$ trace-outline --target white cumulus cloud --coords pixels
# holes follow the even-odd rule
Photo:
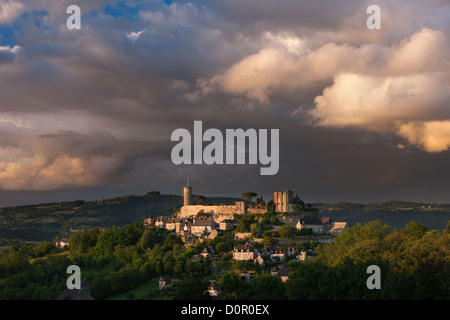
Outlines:
[[[13,22],[18,16],[24,12],[25,8],[23,4],[17,1],[3,0],[0,4],[0,24],[7,24]]]
[[[137,40],[141,35],[141,34],[145,32],[145,28],[144,30],[139,30],[141,31],[127,33],[127,37],[131,40]]]

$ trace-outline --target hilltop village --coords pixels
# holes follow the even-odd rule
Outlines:
[[[232,234],[235,240],[239,240],[232,250],[232,259],[256,264],[263,268],[271,265],[271,275],[280,277],[283,282],[287,281],[289,274],[289,268],[286,261],[292,259],[299,261],[312,259],[318,254],[312,249],[300,249],[299,243],[330,242],[344,230],[349,227],[346,222],[335,222],[329,217],[318,218],[318,209],[305,204],[298,196],[293,196],[293,191],[274,192],[274,200],[266,203],[260,198],[254,203],[251,198],[257,194],[247,193],[249,201],[237,201],[232,205],[204,205],[205,198],[201,196],[196,196],[193,201],[192,187],[186,186],[184,190],[184,202],[182,207],[177,211],[173,217],[161,216],[145,219],[143,224],[147,228],[159,228],[173,231],[180,236],[186,248],[212,240],[219,236]],[[203,257],[213,257],[215,248],[206,245],[199,255]],[[210,288],[210,295],[217,296],[217,283],[212,280]],[[168,279],[160,278],[160,288],[172,282]],[[244,271],[243,276],[250,278],[250,274]]]
[[[412,220],[402,229],[393,229],[379,220],[349,226],[344,222],[334,221],[290,191],[274,192],[274,197],[267,202],[253,192],[244,192],[240,198],[208,198],[192,194],[192,188],[188,186],[184,190],[184,197],[163,197],[153,191],[142,197],[129,197],[111,200],[118,203],[111,207],[102,202],[100,207],[108,210],[108,217],[129,207],[133,208],[119,216],[123,217],[142,208],[145,213],[131,223],[120,226],[96,226],[72,233],[68,241],[53,240],[33,245],[16,246],[0,251],[0,299],[138,299],[151,300],[222,299],[226,300],[327,299],[418,299],[448,299],[448,286],[443,286],[441,281],[448,273],[448,257],[450,222],[442,232],[434,230],[428,231],[426,226]],[[383,290],[372,290],[367,285],[367,267],[378,263],[386,267],[383,272],[389,283]],[[81,271],[81,289],[66,289],[68,267],[77,266]],[[70,203],[66,207],[81,205],[83,210],[94,210],[92,204]],[[57,205],[55,214],[61,215],[61,206]],[[150,210],[151,202],[156,202],[155,210]]]

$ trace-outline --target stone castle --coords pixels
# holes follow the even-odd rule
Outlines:
[[[183,207],[180,208],[177,218],[195,218],[199,212],[203,212],[205,215],[210,216],[217,224],[224,220],[233,220],[235,214],[241,215],[247,213],[262,213],[267,212],[267,206],[247,207],[245,201],[236,201],[234,205],[193,205],[192,196],[192,187],[190,187],[188,182],[186,187],[184,187],[184,200]],[[288,214],[295,214],[297,219],[299,218],[304,219],[317,220],[317,210],[310,208],[305,208],[304,203],[298,196],[293,197],[293,192],[289,190],[282,192],[274,192],[274,204],[276,212],[284,212]]]
[[[180,218],[195,218],[197,214],[202,210],[206,215],[210,215],[216,223],[220,223],[222,221],[227,219],[232,220],[235,214],[241,215],[245,213],[246,209],[244,201],[236,201],[234,205],[193,205],[192,198],[192,187],[189,187],[189,181],[187,185],[184,189],[184,202],[177,217]]]

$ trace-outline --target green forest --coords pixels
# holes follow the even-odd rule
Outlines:
[[[288,260],[289,278],[285,283],[279,277],[271,275],[270,268],[282,262],[272,261],[264,268],[256,264],[233,260],[231,251],[236,243],[232,231],[186,248],[178,235],[172,232],[155,228],[145,229],[142,223],[137,222],[118,227],[114,226],[102,232],[95,228],[74,234],[70,239],[70,249],[55,249],[51,242],[43,242],[36,246],[25,245],[0,252],[0,299],[55,299],[66,288],[67,266],[75,264],[81,268],[81,278],[90,282],[93,299],[107,299],[123,293],[127,299],[137,299],[132,289],[148,284],[145,294],[138,298],[151,300],[162,299],[212,299],[205,292],[210,280],[216,280],[220,288],[219,299],[267,300],[329,299],[450,299],[450,222],[443,231],[430,230],[423,224],[412,221],[399,230],[377,220],[363,224],[358,223],[347,229],[331,243],[326,244],[310,243],[298,245],[305,249],[313,248],[319,255],[311,261]],[[366,285],[368,275],[366,271],[369,265],[378,265],[381,270],[381,289],[369,290]],[[162,276],[177,279],[173,284],[160,290],[154,283]],[[203,257],[199,254],[208,245],[216,250],[212,256]],[[240,276],[244,269],[255,274],[250,281]]]

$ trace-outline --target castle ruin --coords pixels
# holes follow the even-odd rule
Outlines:
[[[177,217],[180,218],[195,218],[197,214],[201,211],[207,215],[211,215],[216,223],[219,223],[224,220],[228,219],[233,221],[235,213],[240,215],[245,214],[246,210],[245,201],[236,201],[234,205],[193,205],[192,200],[192,188],[188,184],[184,189],[184,199],[183,204],[185,204],[181,208]]]
[[[263,213],[267,211],[267,207],[247,207],[244,201],[237,201],[232,205],[194,205],[192,199],[192,188],[189,184],[189,178],[187,184],[184,188],[184,198],[183,205],[177,215],[177,218],[195,218],[199,212],[202,212],[204,216],[210,216],[217,224],[226,219],[233,220],[235,214],[242,215],[246,213]],[[283,220],[293,220],[304,219],[317,220],[317,209],[313,208],[306,208],[304,202],[296,194],[295,198],[292,191],[288,190],[284,191],[274,192],[274,201],[275,211],[288,214],[280,218]],[[291,216],[292,213],[295,217]]]
[[[286,217],[283,219],[289,219],[298,220],[298,218],[305,219],[314,220],[318,220],[318,210],[315,208],[307,208],[302,200],[296,195],[294,198],[292,190],[287,190],[283,192],[281,191],[274,192],[274,201],[275,211],[289,214],[294,214],[296,218],[292,217]]]

